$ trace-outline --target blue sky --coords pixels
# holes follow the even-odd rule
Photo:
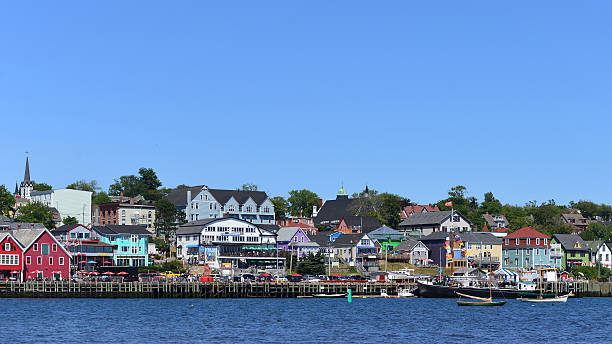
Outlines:
[[[118,176],[136,173],[141,166],[154,168],[165,186],[205,184],[219,188],[234,188],[246,182],[256,183],[274,197],[296,188],[309,188],[324,198],[334,197],[342,182],[349,192],[360,191],[366,183],[377,190],[397,193],[418,202],[434,202],[444,197],[450,187],[463,183],[476,198],[490,190],[503,202],[592,200],[612,203],[609,160],[612,99],[610,92],[612,51],[609,1],[519,1],[505,2],[478,1],[414,2],[328,1],[160,2],[37,2],[21,1],[3,5],[0,17],[0,111],[4,146],[0,182],[11,189],[23,177],[24,151],[30,151],[32,179],[60,188],[77,179],[95,179],[106,188]]]

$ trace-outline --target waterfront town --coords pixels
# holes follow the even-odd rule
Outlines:
[[[230,282],[261,281],[265,282],[380,281],[389,282],[422,279],[436,280],[455,279],[471,285],[486,277],[507,285],[533,290],[540,277],[546,277],[546,282],[584,280],[607,280],[610,276],[612,249],[608,206],[582,201],[570,207],[560,207],[551,202],[529,205],[531,213],[509,216],[509,211],[517,212],[517,206],[504,206],[490,194],[485,195],[485,201],[476,209],[466,199],[464,187],[454,187],[449,193],[449,198],[436,203],[418,204],[389,193],[380,194],[366,186],[362,192],[351,195],[340,186],[335,199],[323,200],[308,190],[291,191],[289,198],[271,197],[251,183],[233,190],[217,189],[205,185],[160,189],[161,184],[151,169],[141,169],[138,176],[121,177],[107,192],[98,191],[94,182],[79,181],[65,188],[53,188],[43,183],[37,184],[30,173],[30,160],[26,157],[23,179],[11,194],[2,186],[2,216],[0,222],[0,276],[5,281],[175,281]],[[136,186],[121,182],[126,179],[136,179]]]

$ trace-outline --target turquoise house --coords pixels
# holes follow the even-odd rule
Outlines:
[[[92,227],[93,231],[93,238],[108,244],[116,245],[115,254],[113,260],[113,265],[118,266],[145,266],[149,264],[148,259],[148,244],[151,234],[145,227],[137,225],[106,225],[102,226],[96,226]]]
[[[532,228],[526,227],[509,234],[503,238],[504,241],[502,246],[503,256],[503,268],[516,270],[520,269],[529,270],[546,267],[555,268],[561,268],[561,257],[556,257],[551,248],[551,237],[539,232]]]

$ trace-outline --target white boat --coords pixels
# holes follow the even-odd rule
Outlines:
[[[519,301],[527,302],[542,303],[550,303],[552,302],[563,303],[567,302],[568,297],[572,296],[572,293],[564,295],[550,298],[518,298]]]
[[[398,297],[403,298],[411,297],[415,297],[414,293],[410,292],[410,290],[406,288],[407,289],[399,289],[398,292]]]

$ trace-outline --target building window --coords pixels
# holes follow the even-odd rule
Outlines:
[[[530,243],[530,238],[527,238],[526,240],[526,244],[529,245]]]
[[[519,240],[521,239],[517,238],[515,240],[515,244],[518,245],[519,245]]]
[[[544,245],[547,245],[547,240],[545,237],[544,241]]]
[[[63,267],[64,263],[64,257],[59,257],[59,265],[62,265]]]
[[[52,252],[57,252],[57,244],[52,244]]]
[[[505,239],[505,244],[508,245],[509,245],[509,239]]]
[[[9,243],[5,243],[4,248],[5,251],[12,251],[11,246],[11,244]]]
[[[37,258],[37,265],[42,265],[42,258],[43,257],[39,256]]]
[[[125,210],[121,210],[121,216],[124,217],[126,216],[126,211]]]
[[[51,255],[49,258],[49,265],[53,265],[53,258]]]
[[[31,263],[31,256],[26,256],[26,265],[30,265]]]
[[[538,238],[536,238],[536,245],[540,245],[540,239]]]
[[[41,244],[41,254],[44,255],[48,255],[49,253],[49,244]]]
[[[38,244],[36,243],[34,244],[33,245],[33,249],[34,251],[38,251]]]

